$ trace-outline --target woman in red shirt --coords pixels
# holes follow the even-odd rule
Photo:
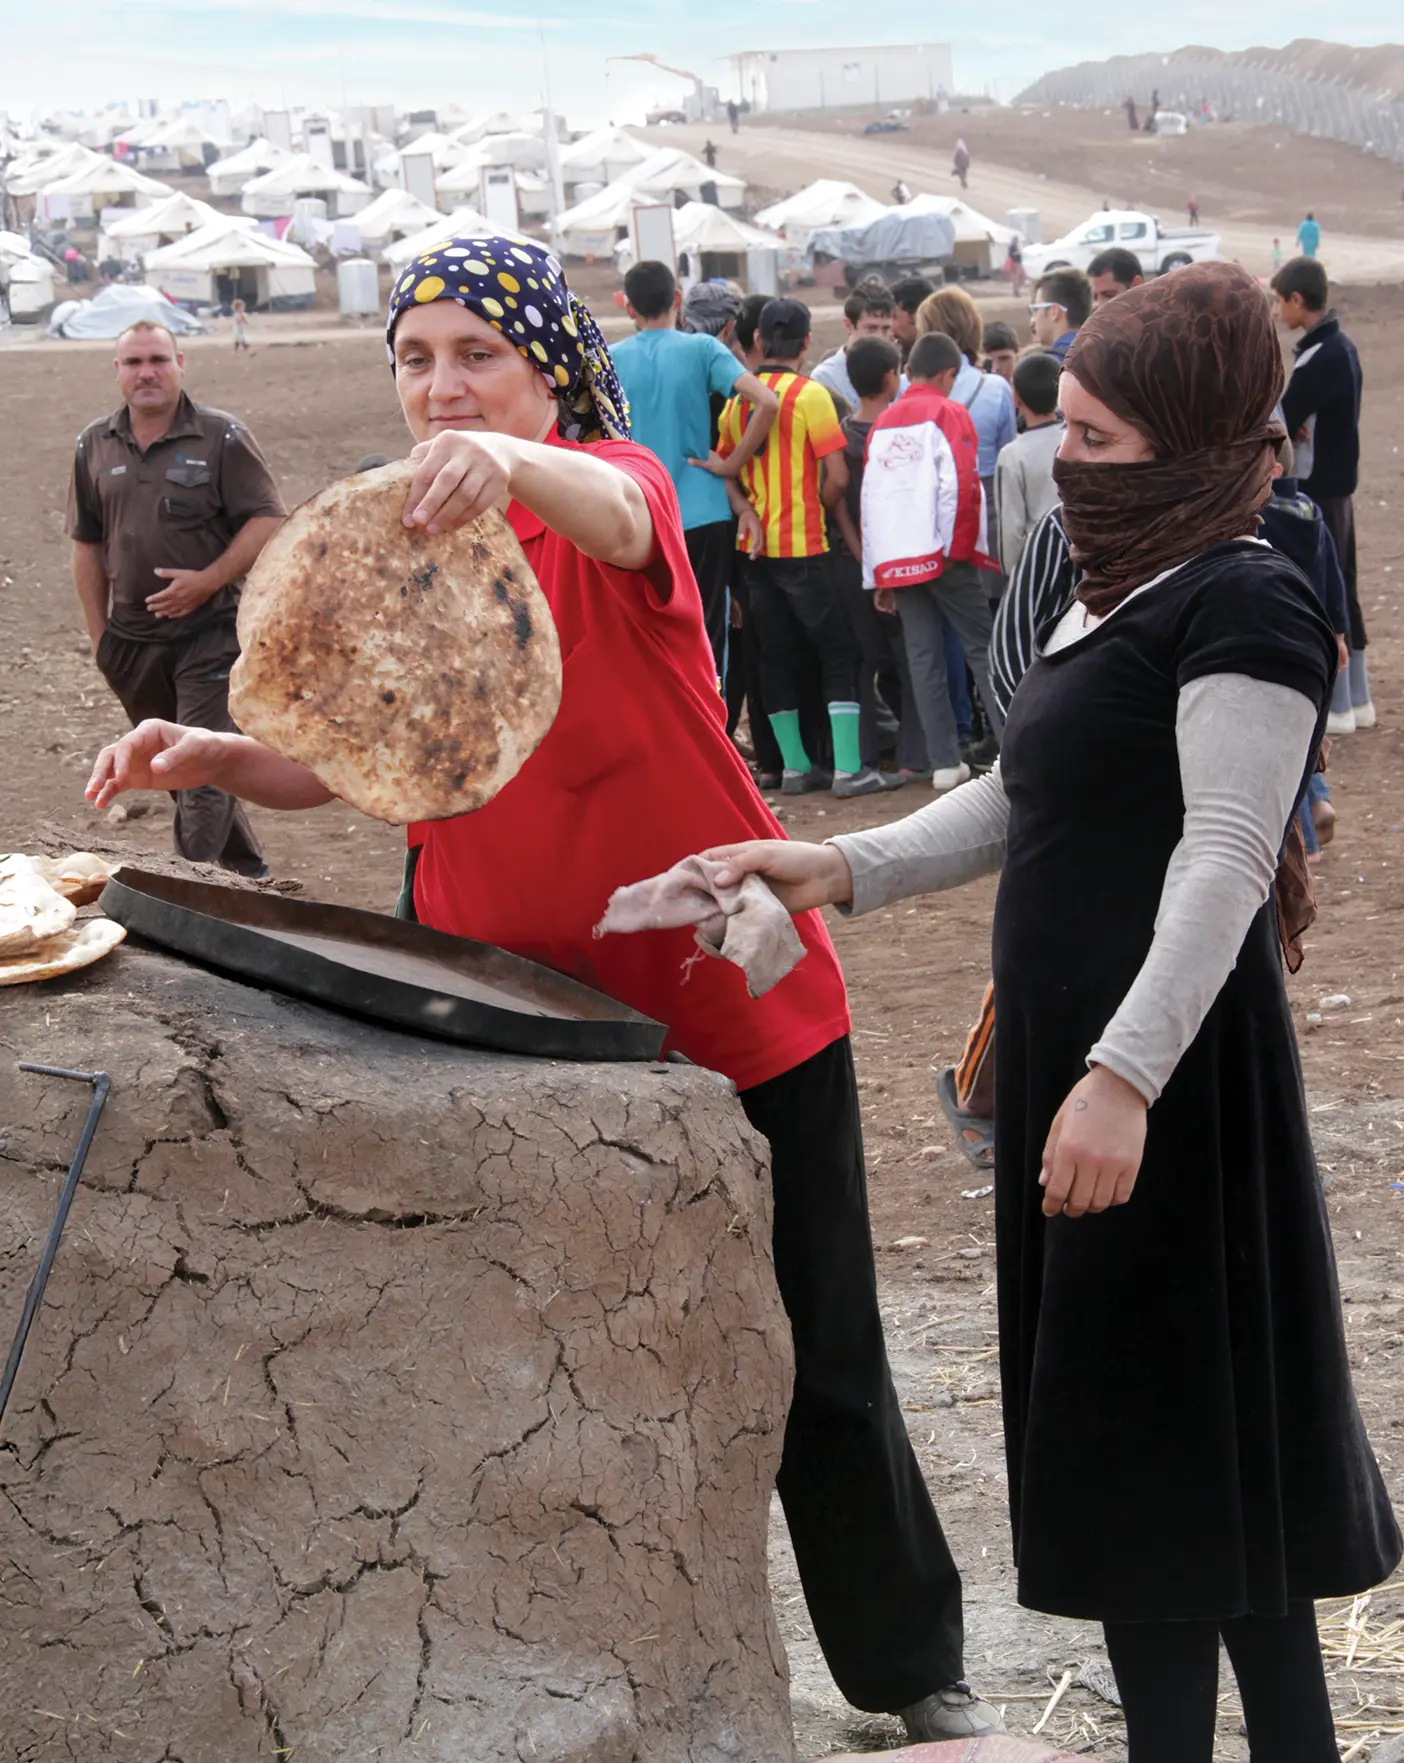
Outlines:
[[[627,408],[601,334],[543,249],[501,238],[459,240],[419,259],[395,285],[386,340],[418,467],[405,507],[405,524],[449,531],[503,504],[555,617],[563,660],[562,705],[548,737],[514,780],[477,813],[409,828],[414,915],[434,928],[495,944],[573,975],[669,1025],[668,1045],[733,1079],[749,1118],[772,1145],[775,1270],[795,1335],[796,1382],[778,1483],[816,1631],[840,1689],[860,1708],[902,1713],[912,1738],[948,1738],[1000,1730],[998,1716],[963,1684],[961,1584],[914,1457],[888,1369],[878,1310],[845,986],[820,915],[799,919],[808,957],[763,999],[749,1000],[742,974],[728,962],[691,963],[692,930],[598,940],[591,935],[614,888],[663,871],[702,846],[782,836],[729,739],[673,487],[660,460],[628,439]],[[249,739],[147,721],[100,755],[87,796],[102,808],[126,788],[184,788],[208,782],[268,808],[305,808],[331,799],[311,772]]]

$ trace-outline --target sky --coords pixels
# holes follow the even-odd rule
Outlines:
[[[1227,51],[1308,33],[1276,0],[1185,0],[1175,6],[1052,5],[1046,0],[891,0],[871,9],[829,0],[567,0],[68,0],[53,10],[29,0],[0,0],[0,111],[18,119],[64,104],[87,109],[143,96],[169,104],[210,97],[265,106],[393,103],[403,108],[457,103],[467,111],[528,109],[542,102],[543,52],[555,105],[575,128],[635,120],[654,98],[676,98],[679,82],[607,59],[647,51],[726,90],[730,71],[725,57],[740,50],[950,41],[958,88],[1008,99],[1042,72],[1080,60],[1206,43]],[[1400,36],[1396,0],[1339,0],[1316,27],[1337,42],[1372,44]]]

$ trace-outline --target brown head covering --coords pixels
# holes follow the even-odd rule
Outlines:
[[[1257,511],[1268,498],[1281,430],[1273,415],[1284,385],[1281,351],[1263,290],[1246,271],[1227,262],[1190,265],[1132,290],[1100,308],[1078,334],[1064,365],[1084,389],[1146,435],[1156,451],[1150,462],[1100,465],[1056,460],[1054,466],[1072,556],[1083,570],[1077,594],[1094,615],[1104,615],[1142,583],[1228,539],[1257,534]],[[1276,880],[1279,934],[1288,966],[1295,972],[1303,958],[1301,938],[1318,913],[1298,817],[1292,815]]]
[[[1093,614],[1104,615],[1141,584],[1225,540],[1257,533],[1257,512],[1270,493],[1275,448],[1283,433],[1271,420],[1284,383],[1280,348],[1264,291],[1245,270],[1222,261],[1174,270],[1103,305],[1077,335],[1064,364],[1083,388],[1144,434],[1156,450],[1152,461],[1103,465],[1056,460],[1054,470],[1072,555],[1082,572],[1077,594]]]

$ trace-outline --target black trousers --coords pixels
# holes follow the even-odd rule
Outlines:
[[[727,653],[727,637],[730,615],[731,580],[736,558],[736,521],[728,520],[686,529],[684,535],[687,552],[701,596],[708,639],[712,649],[718,678],[722,679]]]
[[[1320,498],[1318,504],[1324,521],[1334,540],[1346,590],[1348,614],[1348,639],[1351,650],[1365,650],[1368,641],[1357,589],[1356,538],[1352,496]]]
[[[879,1312],[866,1189],[859,1105],[850,1042],[846,1036],[781,1076],[740,1093],[747,1117],[771,1143],[774,1202],[774,1258],[779,1287],[792,1327],[797,1365],[778,1485],[809,1610],[828,1667],[845,1698],[867,1712],[893,1712],[963,1678],[961,1582],[911,1445],[889,1369]]]
[[[223,732],[238,732],[228,709],[229,675],[240,648],[233,618],[220,619],[162,642],[133,641],[105,631],[97,647],[96,664],[133,723],[152,718]],[[210,786],[175,792],[174,845],[178,854],[192,861],[218,863],[245,875],[261,875],[266,869],[263,850],[238,799]]]
[[[819,657],[825,702],[858,702],[859,652],[829,576],[826,555],[804,558],[754,558],[742,562],[760,649],[762,687],[768,712],[800,710],[803,695],[804,639],[807,635]]]

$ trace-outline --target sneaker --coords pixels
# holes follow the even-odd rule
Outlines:
[[[755,775],[755,781],[758,789],[762,791],[772,791],[780,789],[783,783],[783,772],[773,772],[757,771]]]
[[[1365,730],[1374,728],[1377,723],[1377,713],[1372,701],[1368,700],[1364,703],[1352,706],[1355,730]]]
[[[799,795],[829,790],[833,782],[833,774],[818,768],[811,768],[807,773],[786,768],[781,784],[781,793],[788,795]]]
[[[1330,711],[1326,723],[1326,734],[1336,736],[1355,732],[1358,725],[1356,709],[1352,708],[1345,711]]]
[[[976,1695],[967,1683],[958,1682],[898,1712],[914,1745],[927,1741],[952,1740],[1005,1733],[1007,1727],[993,1706]]]
[[[961,742],[960,746],[962,761],[969,765],[974,775],[980,775],[992,768],[999,755],[999,745],[997,740],[991,733],[978,742]]]
[[[945,793],[968,781],[972,775],[970,766],[963,761],[958,766],[934,770],[931,779],[931,787],[935,793]]]
[[[844,799],[879,793],[890,787],[884,775],[874,767],[866,767],[856,772],[834,772],[831,794]]]

